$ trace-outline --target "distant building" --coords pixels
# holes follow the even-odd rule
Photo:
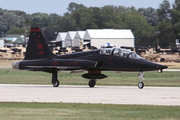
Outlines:
[[[23,44],[24,42],[24,38],[25,40],[24,35],[6,35],[8,36],[4,37],[5,43],[9,43],[18,44]],[[30,40],[29,39],[29,37],[26,37],[26,41]]]
[[[74,46],[74,38],[77,32],[78,31],[69,31],[66,36],[65,41],[65,45],[66,47],[73,46]]]
[[[79,47],[80,46],[80,42],[78,41],[82,41],[83,43],[83,38],[86,32],[87,31],[77,31],[76,35],[75,33],[74,41],[74,45],[75,47]]]
[[[65,40],[67,33],[68,32],[59,32],[57,36],[55,41],[50,41],[53,43],[61,43],[61,47],[66,47],[65,44]]]
[[[56,45],[60,42],[62,43],[61,47],[67,47],[71,46],[78,47],[80,46],[79,41],[82,41],[84,45],[90,46],[94,46],[98,48],[99,48],[103,45],[107,43],[112,44],[119,48],[119,47],[123,46],[134,47],[135,45],[135,39],[133,34],[131,30],[129,29],[88,29],[85,31],[75,31],[63,32],[59,32],[57,36],[56,41],[51,41],[52,43],[56,43]]]
[[[2,39],[0,39],[0,48],[3,47],[4,47],[4,40]]]
[[[83,38],[86,31],[70,31],[68,32],[59,32],[57,36],[55,41],[51,41],[51,43],[55,43],[57,45],[59,43],[61,43],[61,47],[67,47],[71,46],[78,47],[80,46],[80,42],[78,41],[82,41],[83,43]]]
[[[102,44],[103,45],[107,43],[109,43],[115,45],[117,47],[126,46],[130,47],[134,47],[135,39],[133,34],[131,30],[129,29],[87,29],[85,34],[83,38],[83,43],[85,44],[89,44],[90,46],[94,46],[98,48],[100,48]]]

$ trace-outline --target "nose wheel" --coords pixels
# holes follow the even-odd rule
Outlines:
[[[143,82],[139,82],[138,84],[138,88],[141,89],[143,89],[144,85],[144,83]]]
[[[142,81],[145,79],[143,78],[144,72],[140,72],[138,76],[140,78],[141,78],[140,82],[138,83],[138,87],[139,89],[143,89],[144,85],[144,83]]]

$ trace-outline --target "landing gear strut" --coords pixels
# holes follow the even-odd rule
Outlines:
[[[138,87],[139,89],[143,89],[144,85],[144,83],[142,81],[145,79],[143,78],[144,72],[140,72],[138,76],[140,78],[141,78],[140,82],[138,83]]]
[[[91,79],[89,82],[89,87],[91,87],[91,88],[95,86],[96,82],[96,79]]]
[[[52,83],[54,87],[58,87],[59,86],[59,82],[57,78],[57,70],[55,70],[57,69],[53,70],[52,77]]]

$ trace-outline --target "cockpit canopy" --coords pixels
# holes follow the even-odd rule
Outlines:
[[[104,55],[108,55],[111,56],[112,55],[113,56],[117,56],[126,58],[137,59],[142,59],[140,56],[133,52],[125,49],[115,48],[105,48],[100,50],[100,54]]]

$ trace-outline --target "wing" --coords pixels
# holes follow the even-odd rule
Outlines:
[[[98,63],[97,61],[86,60],[82,60],[66,59],[59,59],[51,60],[53,59],[49,60],[48,59],[46,60],[26,60],[22,61],[14,62],[12,66],[13,66],[14,69],[26,70],[35,71],[43,71],[47,72],[46,71],[50,72],[53,70],[51,69],[64,70],[80,70],[84,69],[83,70],[96,68],[96,67]]]
[[[40,68],[45,69],[52,69],[50,68],[54,69],[52,68],[58,69],[69,70],[73,70],[84,69],[82,67],[76,66],[27,66],[25,67],[36,69]]]

